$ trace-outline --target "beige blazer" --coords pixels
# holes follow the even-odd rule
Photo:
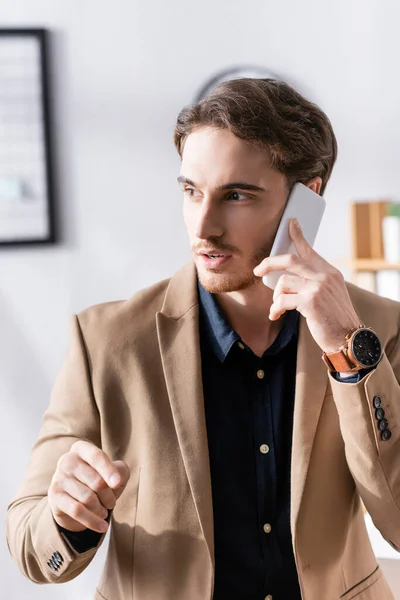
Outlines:
[[[124,459],[131,469],[131,478],[112,515],[109,548],[103,574],[94,597],[99,600],[211,600],[213,594],[214,562],[212,498],[199,350],[198,305],[195,270],[192,263],[178,272],[175,276],[135,295],[131,300],[97,305],[71,317],[71,344],[65,361],[59,373],[37,442],[33,448],[26,476],[7,513],[7,534],[9,549],[23,574],[38,583],[69,581],[81,573],[94,557],[96,548],[82,554],[76,553],[55,526],[46,496],[58,460],[78,438],[89,440],[103,449],[113,459]],[[376,330],[386,351],[378,367],[358,384],[339,383],[329,375],[303,316],[300,320],[297,366],[291,478],[291,526],[294,551],[303,600],[385,600],[394,599],[372,551],[364,521],[360,496],[377,527],[392,546],[400,551],[400,344],[399,340],[400,304],[347,284],[352,299],[362,321]],[[381,439],[372,400],[379,394],[393,435],[388,442]],[[48,563],[56,551],[63,559],[56,571]]]

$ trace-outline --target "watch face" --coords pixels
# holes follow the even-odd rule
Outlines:
[[[361,365],[367,367],[375,366],[379,361],[381,357],[382,351],[380,342],[375,333],[369,330],[360,330],[354,337],[352,341],[352,351],[354,356]]]

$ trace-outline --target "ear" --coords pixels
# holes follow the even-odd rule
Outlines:
[[[313,191],[318,194],[320,194],[320,190],[322,185],[322,179],[320,176],[316,176],[304,184],[308,187]]]

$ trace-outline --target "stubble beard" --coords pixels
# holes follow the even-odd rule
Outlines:
[[[225,271],[225,269],[208,269],[204,271],[198,269],[196,264],[197,274],[200,282],[204,289],[211,293],[216,294],[226,293],[245,290],[255,285],[258,285],[263,281],[254,275],[253,270],[263,259],[270,255],[271,245],[269,244],[251,255],[248,266],[245,266],[243,272],[230,273]]]

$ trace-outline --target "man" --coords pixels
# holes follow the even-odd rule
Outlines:
[[[336,140],[325,113],[280,81],[243,79],[224,83],[197,105],[185,108],[178,117],[174,140],[182,159],[179,181],[184,193],[184,215],[195,263],[126,301],[94,306],[71,318],[71,346],[58,378],[24,481],[9,509],[7,520],[9,549],[24,574],[37,583],[69,581],[91,562],[111,523],[107,562],[95,598],[110,600],[245,600],[279,600],[394,599],[373,553],[365,527],[361,498],[380,532],[396,550],[400,550],[400,407],[399,304],[346,284],[341,274],[309,246],[292,220],[290,232],[298,254],[267,258],[292,185],[298,180],[322,195],[336,159]],[[261,276],[272,270],[285,270],[274,292],[262,284]]]

